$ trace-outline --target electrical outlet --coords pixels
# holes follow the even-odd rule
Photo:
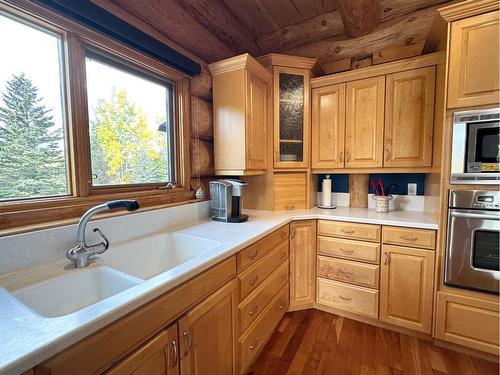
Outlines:
[[[417,184],[415,183],[408,183],[408,193],[406,193],[410,196],[413,196],[417,195]]]

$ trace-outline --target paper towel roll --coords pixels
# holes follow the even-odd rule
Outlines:
[[[330,179],[330,175],[327,175],[325,179],[322,180],[322,206],[329,207],[332,205],[331,198],[332,184],[332,180]]]

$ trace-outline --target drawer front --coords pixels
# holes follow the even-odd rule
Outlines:
[[[364,224],[344,222],[320,220],[318,224],[318,234],[320,235],[352,239],[375,242],[380,242],[380,235],[381,231],[379,225]]]
[[[273,299],[263,312],[245,334],[241,336],[239,343],[240,363],[241,369],[240,373],[244,373],[244,372],[256,357],[264,346],[266,342],[270,337],[279,323],[288,308],[289,295],[288,284],[286,284]]]
[[[240,301],[244,300],[252,291],[256,290],[258,286],[264,282],[266,278],[274,272],[281,264],[287,260],[289,255],[288,242],[285,242],[280,245],[253,265],[238,275],[240,282]]]
[[[253,244],[241,251],[237,255],[237,271],[240,272],[256,262],[273,249],[284,241],[288,241],[289,235],[289,226],[288,224],[270,234]]]
[[[317,278],[317,302],[324,305],[348,311],[354,313],[367,316],[374,318],[378,318],[378,306],[379,292],[375,290],[321,278]]]
[[[371,263],[378,264],[380,257],[380,245],[376,243],[365,242],[318,236],[318,253],[323,255]]]
[[[239,305],[238,310],[240,322],[240,332],[242,333],[249,327],[252,322],[254,322],[273,298],[284,285],[288,283],[289,277],[289,263],[288,261],[284,263],[275,271],[253,292]]]
[[[377,289],[379,286],[379,266],[339,259],[321,256],[318,257],[317,275],[320,277],[349,283],[358,285]]]
[[[429,249],[435,249],[435,244],[436,232],[433,230],[418,229],[384,226],[382,230],[382,235],[383,243],[422,248]]]
[[[307,173],[303,172],[294,172],[292,173],[286,172],[284,173],[274,173],[273,191],[274,201],[274,210],[286,210],[307,208]]]
[[[499,356],[499,324],[500,316],[498,303],[480,300],[446,293],[438,292],[438,296],[436,324],[436,338],[478,350],[494,354]]]

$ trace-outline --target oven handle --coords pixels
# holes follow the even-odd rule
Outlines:
[[[468,213],[466,213],[458,212],[450,210],[450,215],[453,217],[467,218],[476,219],[498,220],[500,220],[500,216],[496,214],[489,215],[489,214]]]

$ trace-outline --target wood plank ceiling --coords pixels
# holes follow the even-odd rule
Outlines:
[[[448,0],[171,0],[91,0],[104,8],[129,21],[131,16],[141,22],[150,26],[161,35],[181,46],[205,62],[209,63],[242,53],[247,52],[255,56],[275,52],[317,58],[322,67],[345,58],[358,59],[384,50],[402,47],[412,51],[421,50],[439,6]]]

